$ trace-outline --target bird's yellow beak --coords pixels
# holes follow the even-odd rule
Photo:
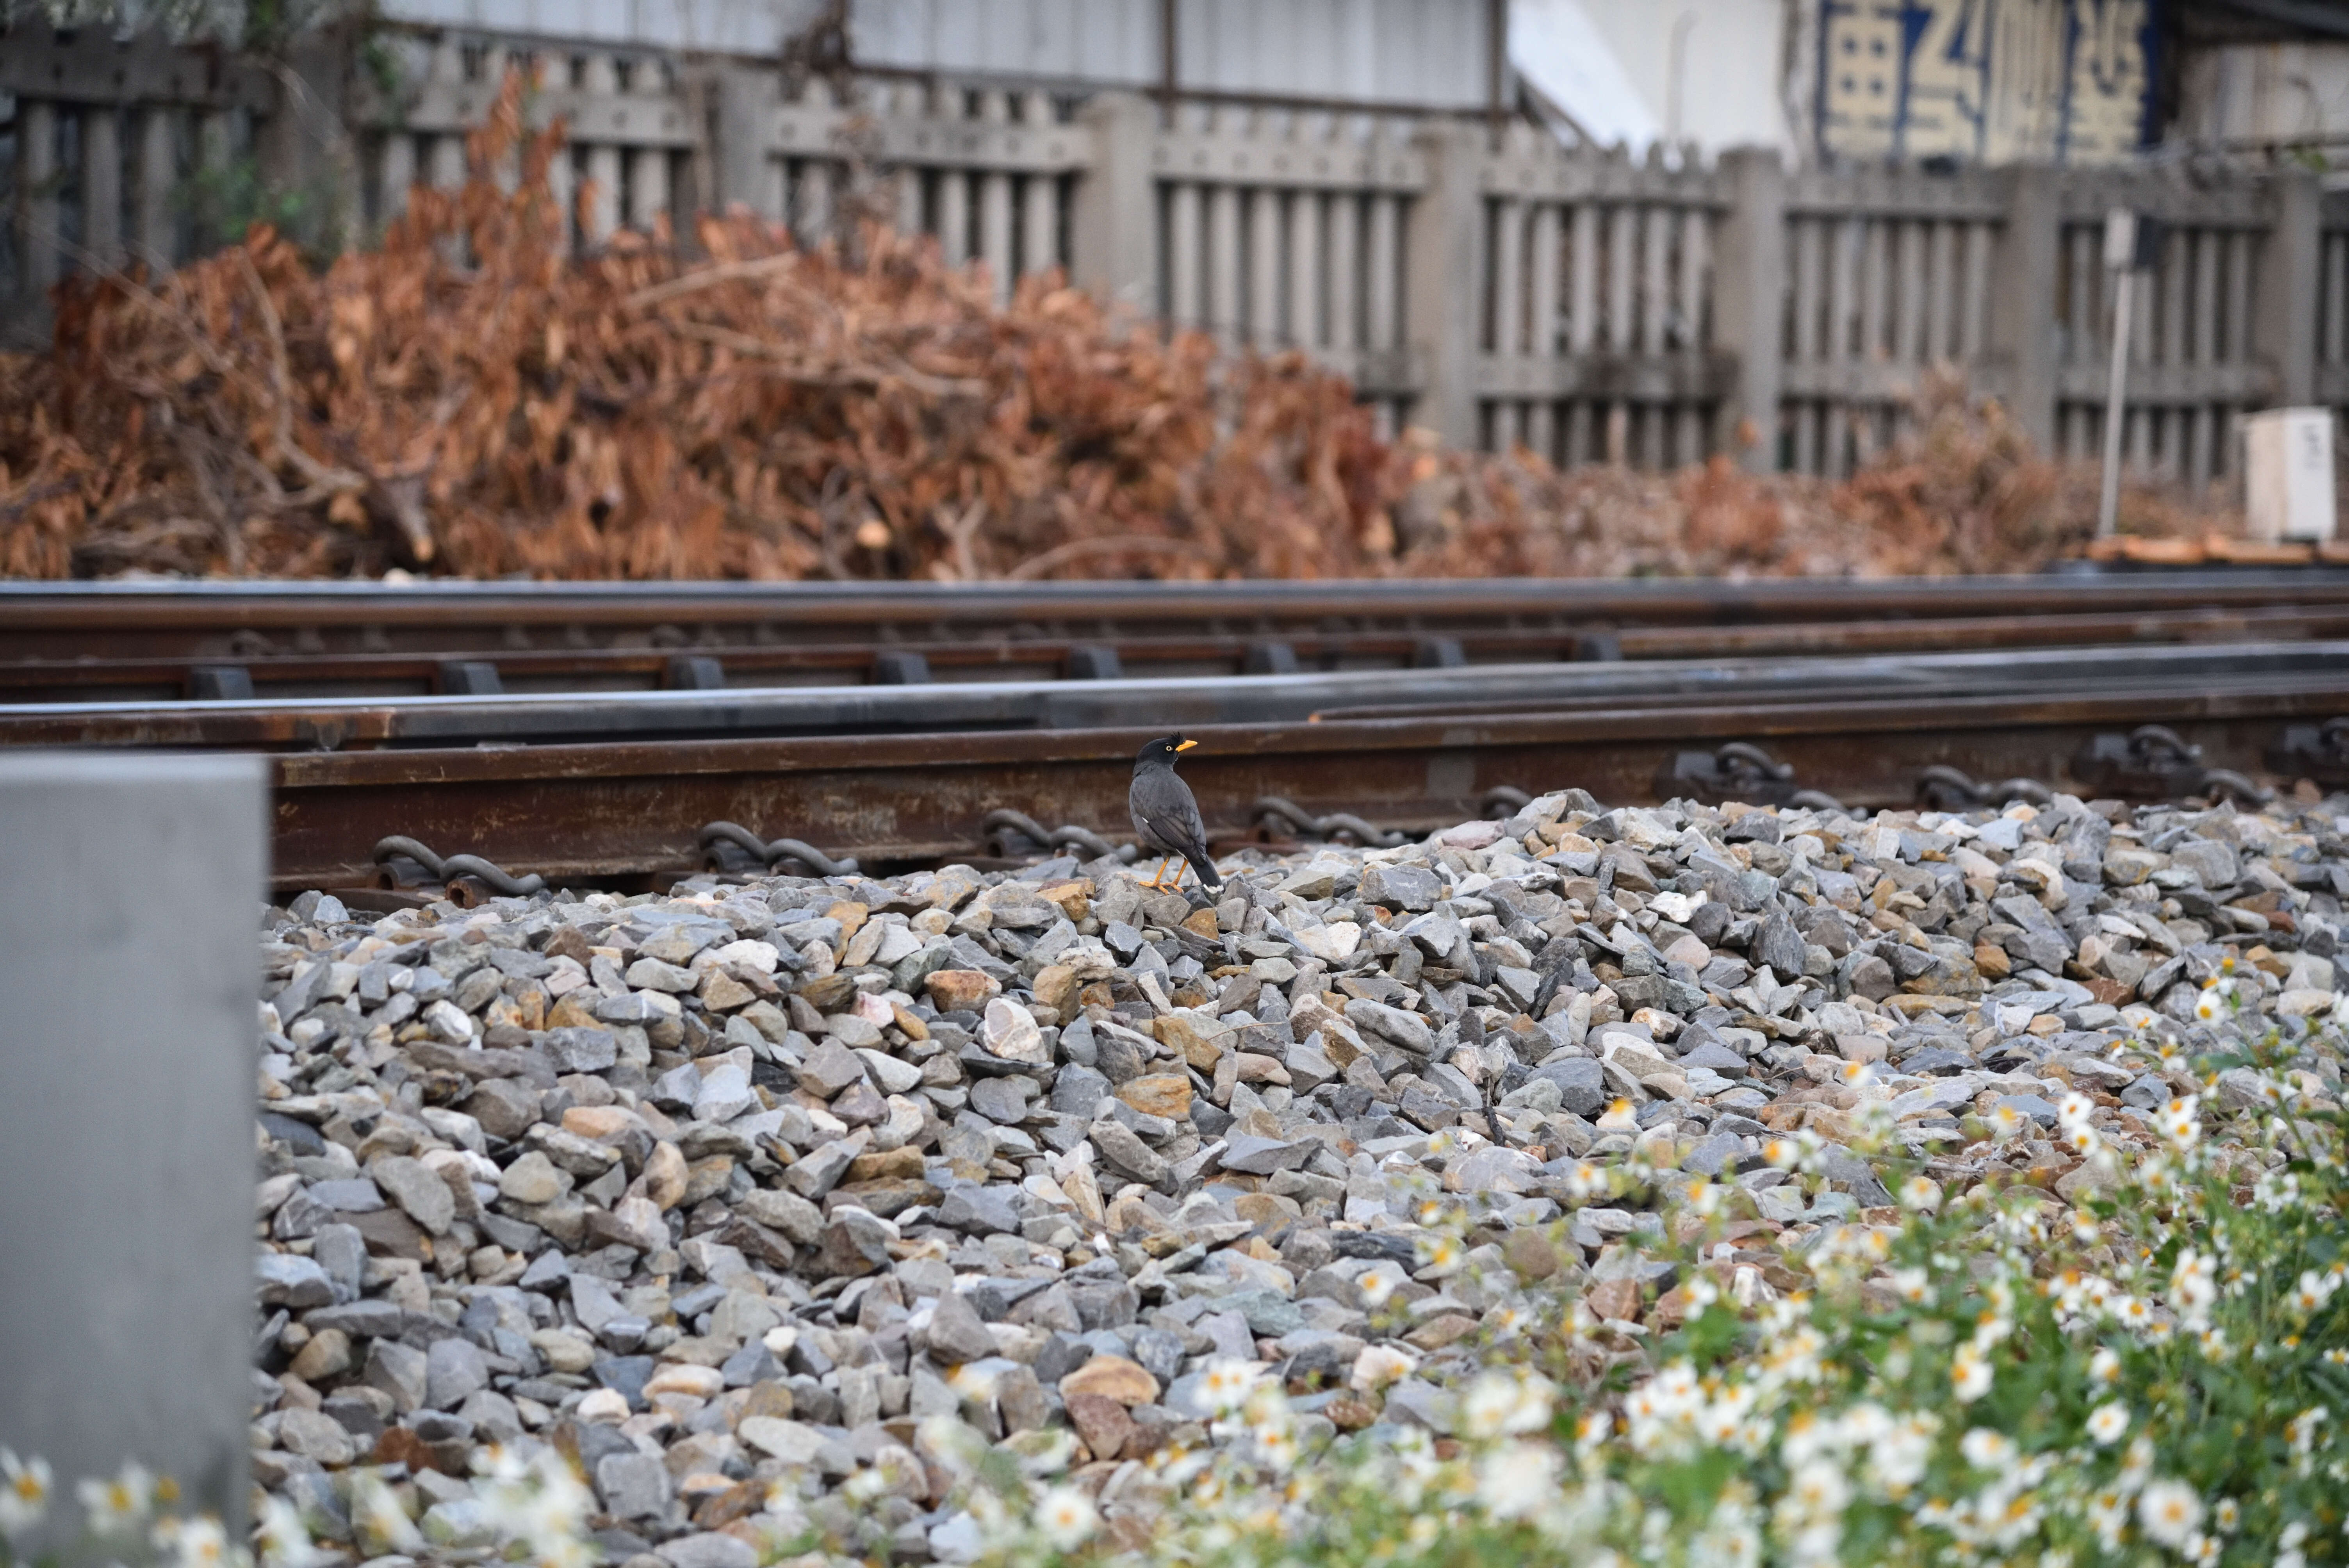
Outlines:
[[[1185,751],[1197,746],[1200,742],[1191,739],[1186,739],[1178,744],[1174,749],[1178,752]]]

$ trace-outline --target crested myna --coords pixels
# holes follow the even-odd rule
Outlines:
[[[1137,755],[1129,797],[1131,819],[1142,843],[1164,856],[1157,872],[1146,886],[1162,891],[1181,884],[1182,870],[1177,864],[1173,885],[1165,882],[1166,861],[1188,862],[1206,888],[1219,888],[1222,882],[1209,854],[1204,825],[1192,790],[1175,773],[1176,754],[1197,744],[1178,734],[1151,741]]]

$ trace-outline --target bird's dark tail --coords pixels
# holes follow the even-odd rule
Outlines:
[[[1185,858],[1205,888],[1217,891],[1224,883],[1212,861],[1204,855],[1186,853]]]

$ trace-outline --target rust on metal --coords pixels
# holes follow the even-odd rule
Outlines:
[[[274,758],[276,873],[281,887],[339,885],[360,880],[372,843],[388,829],[457,842],[560,882],[694,872],[703,863],[697,830],[709,821],[790,822],[803,838],[873,868],[976,852],[988,812],[1012,808],[1035,820],[1107,829],[1123,821],[1133,751],[1156,731],[1146,727],[290,754]],[[1204,727],[1185,731],[1203,742],[1187,773],[1211,826],[1235,842],[1255,828],[1254,803],[1278,795],[1393,830],[1420,833],[1473,817],[1490,787],[1582,788],[1610,804],[1654,801],[1658,765],[1682,748],[1745,740],[1855,808],[1910,802],[1925,769],[1950,765],[1981,777],[2042,779],[2065,788],[2071,758],[2098,733],[2160,721],[2214,761],[2252,768],[2283,727],[2343,711],[2349,681],[2246,682],[2185,691],[1697,706]]]

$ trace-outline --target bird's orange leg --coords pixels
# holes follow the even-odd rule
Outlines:
[[[1163,857],[1161,861],[1149,881],[1144,885],[1154,891],[1165,891],[1164,882],[1166,861]]]

